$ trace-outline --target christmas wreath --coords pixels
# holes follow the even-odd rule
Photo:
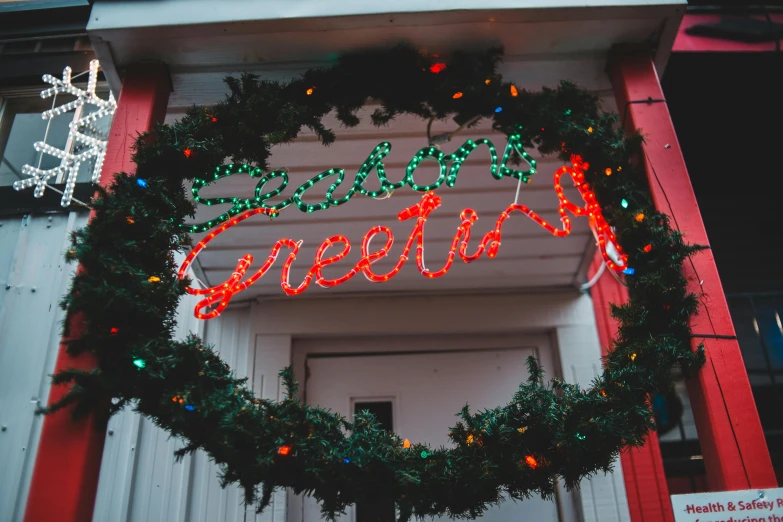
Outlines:
[[[568,82],[535,93],[519,89],[496,73],[503,50],[454,54],[445,65],[407,45],[343,56],[331,68],[310,70],[289,83],[266,81],[249,74],[226,80],[231,94],[215,107],[192,107],[182,120],[139,137],[135,145],[136,174],[120,173],[91,201],[96,215],[85,228],[75,233],[67,258],[83,265],[62,304],[70,314],[82,314],[86,327],[68,346],[70,353],[93,352],[99,363],[93,371],[69,370],[55,374],[54,384],[71,383],[70,392],[45,413],[74,403],[76,415],[97,408],[115,413],[129,404],[186,444],[177,455],[203,449],[221,466],[223,484],[238,483],[260,510],[269,504],[274,488],[286,487],[319,500],[324,517],[333,518],[351,504],[380,499],[394,500],[402,519],[439,515],[473,518],[505,497],[552,496],[559,476],[570,489],[586,476],[609,468],[622,447],[642,445],[653,424],[648,396],[670,390],[670,369],[694,370],[704,362],[703,350],[692,350],[688,320],[698,306],[680,270],[684,259],[695,251],[652,205],[645,176],[631,157],[641,151],[641,135],[624,135],[614,115],[601,111],[597,97]],[[523,144],[568,160],[576,153],[586,162],[584,174],[635,271],[625,277],[631,301],[611,309],[620,324],[601,375],[588,390],[554,379],[545,384],[541,367],[529,359],[530,376],[507,405],[472,414],[466,406],[449,434],[453,447],[440,449],[406,441],[380,428],[370,414],[358,415],[354,422],[296,399],[297,384],[289,368],[281,372],[289,396],[280,402],[258,399],[209,346],[195,336],[179,342],[172,339],[177,304],[190,282],[179,278],[172,252],[189,246],[187,217],[194,215],[195,203],[188,197],[185,182],[202,178],[227,159],[265,170],[272,146],[292,141],[307,126],[328,146],[336,137],[321,121],[332,110],[346,127],[359,124],[356,114],[369,97],[381,105],[372,115],[372,123],[381,126],[399,114],[414,114],[426,120],[450,118],[462,126],[487,117],[505,135],[518,134]]]

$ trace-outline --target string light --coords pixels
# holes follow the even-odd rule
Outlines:
[[[148,185],[147,181],[141,178],[137,178],[136,180],[136,184],[140,187],[142,188],[146,188],[149,186]]]
[[[189,148],[187,148],[183,150],[183,153],[186,158],[190,158],[191,154],[192,156],[192,150]]]
[[[110,330],[110,334],[111,336],[115,336],[118,334],[119,330],[118,328],[114,327],[113,326]]]
[[[587,131],[588,133],[592,133],[593,131],[593,127],[591,126],[589,127],[588,127]]]
[[[474,442],[474,438],[473,434],[468,434],[467,439],[466,437],[466,442],[468,445],[472,445]]]
[[[491,81],[492,80],[488,78],[486,79],[485,80],[485,85],[490,85]]]
[[[216,168],[211,176],[194,178],[192,192],[195,202],[209,206],[219,204],[233,204],[232,208],[217,217],[205,222],[191,225],[188,230],[193,233],[204,232],[223,223],[245,211],[256,208],[266,208],[279,211],[293,204],[302,212],[312,212],[347,203],[356,193],[376,199],[385,199],[395,190],[407,185],[414,191],[425,192],[439,188],[444,185],[454,188],[462,165],[474,150],[483,145],[488,147],[491,161],[490,173],[497,181],[507,176],[527,183],[536,170],[536,161],[524,150],[520,133],[516,132],[509,136],[502,158],[492,142],[488,139],[468,140],[451,154],[446,154],[434,147],[421,148],[409,162],[403,179],[395,184],[387,178],[383,158],[391,152],[391,143],[384,142],[377,145],[359,169],[350,188],[342,198],[334,199],[334,193],[344,183],[345,169],[333,168],[322,172],[299,186],[290,197],[273,205],[267,205],[266,201],[284,192],[288,185],[288,173],[283,170],[273,171],[265,175],[260,169],[244,164],[221,165]],[[228,197],[202,198],[199,194],[201,189],[221,179],[236,174],[246,174],[253,178],[259,178],[253,198]],[[419,185],[415,179],[415,173],[419,165],[429,159],[438,163],[439,175],[435,181],[427,185]],[[335,178],[326,192],[326,198],[319,203],[308,204],[303,201],[307,191],[326,178]],[[507,167],[515,152],[531,167],[525,171]],[[367,190],[363,185],[374,171],[381,187],[374,191]],[[265,193],[265,186],[274,180],[278,180],[278,187]]]
[[[607,176],[611,176],[613,172],[611,168],[606,168],[605,171],[605,175]]]
[[[630,356],[630,358],[632,362],[636,360],[637,356],[637,354],[636,353],[632,353]]]
[[[212,117],[211,120],[212,123],[217,123],[218,119],[216,117]]]
[[[649,253],[652,249],[653,248],[651,244],[648,244],[644,246],[643,249],[645,253]]]
[[[537,461],[532,455],[527,455],[524,460],[527,465],[532,469],[534,469],[538,466],[538,462]]]
[[[184,409],[191,412],[196,410],[196,407],[193,405],[192,405],[189,404],[184,406]]]
[[[503,111],[503,108],[499,106],[497,107],[496,107],[494,111],[495,113],[499,113]]]
[[[628,201],[627,200],[623,198],[621,201],[621,204],[622,208],[627,209],[629,205]]]
[[[512,84],[510,87],[509,92],[510,90],[510,95],[513,97],[517,97],[518,95],[518,89]]]
[[[607,396],[607,392],[603,389],[601,389],[600,392],[599,392],[602,397],[606,398]]]
[[[350,459],[346,458],[344,458],[343,461],[346,464],[350,464]]]
[[[311,87],[306,90],[306,94],[307,96],[311,96],[314,92],[315,87]]]
[[[586,438],[586,436],[578,432],[576,432],[576,438],[581,441],[584,441]]]
[[[183,404],[185,400],[181,395],[174,395],[176,396],[172,397],[172,401],[176,403]]]
[[[527,431],[527,428],[525,427],[521,427],[516,430],[520,433],[523,434]]]
[[[419,203],[404,209],[397,214],[398,221],[415,220],[413,228],[394,267],[386,273],[375,273],[372,265],[388,255],[395,240],[391,229],[385,226],[373,226],[364,236],[361,243],[361,259],[344,275],[335,279],[326,279],[322,272],[326,266],[339,262],[347,256],[352,245],[346,236],[336,235],[325,239],[317,249],[314,261],[301,283],[295,287],[290,283],[290,270],[302,244],[288,238],[279,239],[273,246],[265,262],[249,277],[242,281],[254,259],[249,253],[239,259],[231,277],[221,284],[203,289],[186,288],[189,294],[207,296],[196,304],[195,314],[198,319],[210,319],[218,316],[228,305],[234,295],[245,290],[268,272],[275,262],[282,248],[291,250],[283,264],[280,276],[281,287],[285,294],[292,296],[302,294],[313,281],[321,287],[330,288],[346,282],[361,272],[370,282],[386,282],[397,274],[408,260],[415,245],[415,260],[417,268],[423,276],[432,279],[445,275],[451,268],[457,256],[465,263],[473,262],[484,254],[495,259],[501,244],[502,226],[514,211],[524,214],[555,237],[565,237],[571,233],[571,220],[568,215],[588,217],[594,225],[599,248],[608,268],[617,271],[622,271],[626,258],[616,240],[615,236],[605,219],[593,193],[584,181],[584,172],[589,166],[574,155],[571,166],[560,167],[554,177],[554,187],[559,200],[558,208],[562,229],[550,224],[526,205],[512,204],[502,211],[493,229],[485,234],[472,254],[467,253],[472,227],[479,217],[475,210],[466,207],[460,214],[461,222],[457,228],[443,266],[438,270],[430,270],[424,266],[424,227],[429,215],[441,206],[441,198],[431,191],[426,192]],[[240,214],[211,232],[192,249],[180,267],[177,277],[184,279],[190,266],[196,257],[215,237],[254,215],[271,213],[272,209],[256,208]],[[562,175],[569,175],[583,200],[584,206],[575,205],[565,195],[561,182]],[[385,245],[372,253],[368,250],[373,238],[380,234],[386,237]],[[324,256],[330,247],[340,247],[338,253],[329,257]],[[610,257],[606,247],[611,244],[620,259]],[[213,306],[210,311],[201,312]]]
[[[621,271],[623,272],[621,273],[628,275],[634,275],[635,273],[635,269],[631,267],[627,267]]]
[[[137,358],[133,360],[133,364],[137,367],[141,369],[145,368],[146,366],[146,361],[140,358]]]
[[[409,440],[409,439],[405,438],[403,442],[403,448],[405,449],[409,449],[411,448],[411,444]]]
[[[291,450],[291,446],[285,445],[278,447],[278,454],[284,456],[286,456],[290,454]]]
[[[452,96],[454,99],[458,99],[463,97],[463,93],[461,92],[457,92]]]
[[[637,222],[641,222],[644,220],[645,216],[643,213],[638,213],[637,215],[636,213],[635,219]]]
[[[106,101],[95,95],[99,66],[98,60],[92,60],[89,65],[89,74],[86,90],[80,89],[72,85],[72,69],[66,66],[61,80],[48,74],[42,76],[43,81],[53,86],[40,92],[41,98],[45,99],[61,93],[76,97],[75,100],[43,112],[42,119],[48,120],[46,136],[53,118],[85,106],[95,106],[97,111],[76,111],[69,126],[65,149],[59,149],[42,142],[36,142],[33,146],[37,152],[53,156],[60,160],[59,165],[49,169],[40,169],[42,156],[39,157],[38,166],[22,165],[22,174],[31,177],[13,182],[13,188],[18,191],[35,186],[34,197],[42,198],[51,178],[65,177],[65,185],[60,202],[62,207],[66,207],[71,203],[78,175],[82,164],[88,161],[93,160],[91,181],[95,183],[100,179],[107,143],[102,131],[92,124],[99,119],[112,116],[117,106],[112,94]],[[76,142],[85,146],[77,153],[73,153]]]
[[[157,276],[151,276],[148,278],[148,282],[153,283],[157,283],[161,281],[161,279]]]
[[[130,216],[126,216],[126,222],[129,224],[134,224],[135,222],[135,220]]]
[[[437,74],[446,69],[446,64],[444,63],[435,63],[429,67],[429,69],[433,74]]]
[[[429,454],[426,450],[422,450],[420,454],[421,458],[426,459],[429,455]]]

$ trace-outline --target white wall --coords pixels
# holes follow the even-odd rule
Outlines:
[[[3,471],[0,475],[0,522],[17,522],[22,520],[43,419],[33,413],[39,404],[45,404],[49,393],[50,375],[54,370],[64,313],[59,306],[60,299],[66,292],[76,265],[65,263],[64,253],[70,246],[70,233],[86,224],[87,213],[60,213],[47,216],[19,216],[0,219],[0,461]]]
[[[379,336],[404,333],[409,335],[537,333],[550,335],[558,350],[555,366],[545,368],[549,376],[560,375],[570,382],[587,383],[600,369],[600,351],[590,297],[572,292],[563,293],[429,296],[423,297],[388,296],[336,297],[325,299],[293,298],[255,302],[250,306],[232,306],[219,318],[204,323],[207,341],[215,344],[237,375],[248,376],[255,392],[266,398],[281,399],[282,392],[277,372],[290,363],[303,382],[305,351],[293,349],[295,339],[356,336]],[[237,487],[219,488],[216,469],[202,452],[175,464],[172,453],[182,443],[168,439],[161,431],[129,411],[113,418],[109,427],[113,434],[107,438],[94,521],[99,522],[174,522],[178,521],[231,522],[291,522],[287,515],[300,509],[299,499],[282,491],[275,494],[272,506],[258,516],[250,506],[245,513],[241,505],[242,496]],[[605,522],[629,521],[621,470],[618,464],[613,475],[599,475],[583,482],[580,493],[558,492],[564,521]],[[196,329],[189,317],[192,304],[188,304],[183,320]]]

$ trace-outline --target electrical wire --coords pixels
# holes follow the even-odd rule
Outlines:
[[[580,288],[581,291],[586,291],[596,284],[601,277],[605,271],[606,267],[606,263],[602,261],[602,263],[595,275],[587,282],[581,285]]]

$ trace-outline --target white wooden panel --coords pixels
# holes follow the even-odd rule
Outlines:
[[[97,522],[146,522],[235,521],[244,520],[243,493],[236,487],[220,488],[217,467],[201,452],[185,457],[180,463],[174,460],[174,451],[184,445],[180,439],[170,438],[168,434],[128,408],[111,419],[109,423],[93,520]],[[190,333],[206,334],[206,341],[218,347],[221,355],[239,376],[253,375],[254,370],[248,356],[250,343],[249,308],[231,308],[217,320],[207,324],[194,318],[191,311],[196,298],[188,296],[180,300],[176,338],[183,338]]]
[[[567,382],[587,387],[601,373],[601,349],[595,324],[588,324],[558,327],[555,331],[561,364],[562,376]],[[611,474],[600,474],[588,479],[583,479],[580,485],[580,496],[584,522],[630,522],[630,517],[622,470],[617,460]]]
[[[268,80],[287,81],[299,76],[310,67],[323,67],[329,64],[320,61],[286,64],[264,64],[232,63],[224,61],[218,66],[213,66],[205,69],[195,65],[172,66],[171,74],[174,91],[170,95],[169,111],[181,111],[193,105],[213,104],[223,99],[226,89],[223,79],[230,74],[237,76],[243,72],[253,72]],[[520,87],[530,90],[537,90],[544,86],[554,87],[562,80],[576,81],[581,86],[593,92],[609,91],[611,86],[605,73],[606,57],[600,54],[585,53],[574,56],[566,56],[560,55],[547,59],[542,56],[521,56],[507,55],[504,63],[499,66],[498,70],[506,79],[511,79]]]
[[[261,514],[255,514],[255,506],[244,506],[244,492],[236,486],[220,487],[217,466],[201,451],[176,463],[173,452],[184,445],[180,439],[173,439],[147,419],[128,409],[111,419],[107,437],[94,516],[95,522],[274,522],[284,520],[286,505],[285,491],[276,492],[270,507]],[[222,357],[238,375],[249,377],[249,384],[257,395],[276,400],[282,397],[278,373],[290,361],[290,336],[280,335],[263,336],[253,339],[250,321],[250,308],[232,307],[217,319],[206,324],[189,318],[193,299],[186,297],[180,305],[180,319],[177,336],[206,329],[206,341],[217,346]]]
[[[342,335],[349,330],[354,336],[404,333],[408,335],[455,333],[538,331],[553,329],[561,325],[588,324],[593,321],[592,302],[588,296],[572,292],[487,294],[398,296],[341,296],[337,298],[309,299],[271,299],[253,304],[252,323],[257,332],[268,334],[285,334],[297,337],[329,336]]]
[[[59,345],[61,323],[65,313],[59,308],[59,301],[66,292],[76,265],[66,263],[63,256],[69,245],[70,233],[86,223],[86,213],[70,213],[47,216],[17,217],[0,220],[0,336],[0,457],[4,472],[0,476],[0,520],[14,522],[22,520],[43,419],[33,414],[37,406],[46,403]]]
[[[243,519],[243,492],[237,486],[230,486],[224,489],[220,487],[218,475],[219,469],[204,452],[199,452],[194,455],[194,464],[192,474],[191,504],[188,521],[199,522],[219,522],[238,521]],[[248,354],[250,345],[249,308],[234,311],[224,318],[207,325],[207,341],[218,347],[222,358],[235,371],[236,375],[248,376],[252,370],[248,363]]]

